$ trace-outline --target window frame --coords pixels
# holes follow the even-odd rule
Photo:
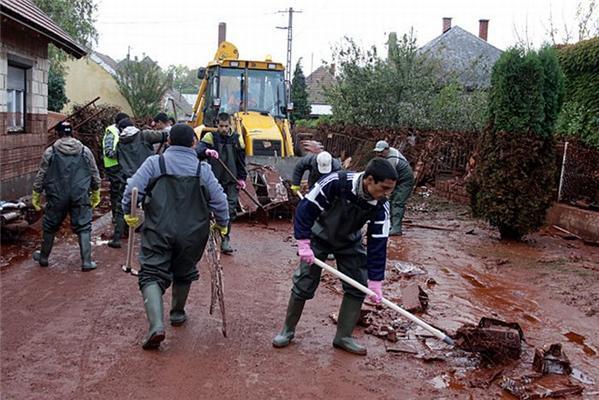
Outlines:
[[[6,130],[8,134],[21,133],[25,133],[27,130],[27,109],[28,105],[27,98],[29,93],[28,76],[28,71],[31,67],[31,66],[8,59],[7,66],[7,79],[6,83],[7,107],[7,123]],[[8,116],[15,113],[8,109],[8,101],[9,93],[17,91],[19,89],[11,89],[9,86],[9,78],[8,80],[9,72],[11,67],[22,71],[23,75],[22,105],[22,110],[21,115],[22,121],[21,125],[17,127],[9,126],[8,121]]]

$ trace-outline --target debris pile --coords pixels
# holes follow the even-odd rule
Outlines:
[[[477,326],[470,324],[466,324],[459,329],[455,336],[456,345],[460,348],[466,351],[479,353],[489,360],[500,360],[507,357],[515,359],[519,358],[521,350],[521,342],[525,339],[522,330],[517,323],[508,323],[492,318],[482,317]]]

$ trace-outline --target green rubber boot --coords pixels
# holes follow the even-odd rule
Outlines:
[[[34,252],[33,255],[33,259],[41,265],[39,266],[46,267],[49,265],[48,259],[52,249],[54,240],[54,234],[49,233],[44,231],[43,233],[41,249]]]
[[[233,249],[230,244],[230,239],[229,235],[227,235],[222,238],[221,247],[221,251],[225,254],[231,254],[233,253]]]
[[[91,256],[91,232],[87,231],[88,232],[81,232],[78,234],[80,251],[81,259],[82,260],[81,269],[84,272],[90,271],[96,269],[96,263],[92,261]]]
[[[401,206],[392,206],[392,222],[390,231],[388,236],[402,236],[402,223],[404,216],[405,211],[405,207]]]
[[[365,347],[356,342],[352,336],[352,332],[360,317],[360,313],[363,300],[349,295],[345,294],[339,312],[336,335],[333,342],[333,346],[348,352],[359,355],[366,355],[367,351]]]
[[[292,292],[290,296],[285,322],[282,331],[274,338],[272,343],[274,347],[279,348],[288,346],[294,337],[296,326],[301,316],[305,304],[305,300],[301,299]]]
[[[149,330],[143,341],[142,346],[143,350],[157,349],[165,338],[165,330],[163,322],[163,313],[162,290],[157,283],[152,283],[142,288],[142,294],[146,313],[149,325]]]
[[[172,326],[180,326],[185,322],[187,318],[184,309],[191,285],[189,284],[173,284],[172,291],[172,300],[170,314],[170,322]]]
[[[112,240],[107,244],[109,247],[114,248],[122,248],[121,241],[125,228],[125,222],[122,216],[120,216],[116,219],[115,226]]]

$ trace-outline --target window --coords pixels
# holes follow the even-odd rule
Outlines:
[[[8,64],[7,100],[7,127],[9,132],[17,132],[24,131],[25,127],[25,115],[26,81],[26,69],[18,67]]]

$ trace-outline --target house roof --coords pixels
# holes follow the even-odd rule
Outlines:
[[[324,88],[333,85],[335,81],[334,75],[331,71],[330,67],[320,66],[306,78],[306,85],[310,104],[327,104]]]
[[[95,51],[91,51],[90,58],[99,65],[112,75],[116,75],[116,72],[119,66],[117,62],[109,56]]]
[[[87,54],[87,51],[72,38],[30,0],[2,0],[0,3],[0,14],[15,21],[24,26],[43,35],[53,44],[76,58],[80,58]]]
[[[459,81],[465,86],[470,89],[479,88],[485,88],[490,86],[490,79],[492,68],[501,55],[502,51],[484,40],[458,26],[453,26],[448,30],[423,46],[419,50],[422,54],[429,55],[437,59],[441,62],[443,70],[455,73]]]

